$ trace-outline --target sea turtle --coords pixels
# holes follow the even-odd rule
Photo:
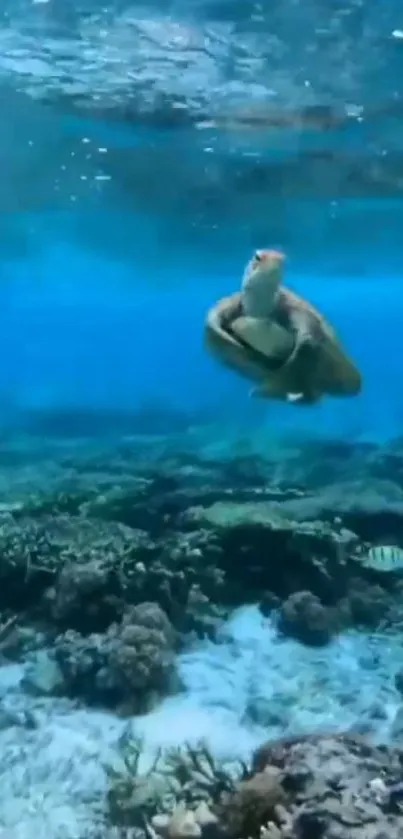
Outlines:
[[[282,285],[284,256],[277,251],[257,250],[248,264],[243,277],[241,291],[221,300],[208,312],[205,324],[205,339],[207,347],[223,362],[257,384],[251,394],[271,398],[302,403],[315,403],[324,395],[344,397],[357,395],[361,389],[361,375],[344,351],[332,326],[313,306]]]

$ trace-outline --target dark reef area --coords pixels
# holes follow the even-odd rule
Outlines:
[[[381,444],[337,440],[279,442],[267,447],[265,456],[243,445],[218,445],[185,424],[172,433],[101,435],[89,439],[59,435],[60,419],[39,430],[3,435],[0,446],[0,654],[2,663],[25,661],[24,689],[35,696],[66,697],[90,707],[109,709],[126,718],[155,708],[162,698],[182,691],[176,655],[198,639],[214,639],[224,620],[240,605],[258,603],[263,615],[272,617],[280,633],[306,645],[323,646],[345,629],[399,633],[403,627],[403,570],[376,570],[367,561],[370,546],[392,544],[403,548],[403,438]],[[317,839],[403,837],[403,813],[399,805],[403,780],[403,756],[397,749],[376,747],[353,735],[321,735],[266,745],[234,776],[217,766],[207,750],[178,752],[162,757],[171,766],[169,787],[155,765],[146,775],[138,772],[138,755],[123,758],[124,769],[114,774],[109,791],[110,818],[120,836],[130,828],[151,839],[157,836],[249,839]]]

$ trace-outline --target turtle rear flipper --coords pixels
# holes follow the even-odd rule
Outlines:
[[[248,395],[252,398],[257,398],[278,399],[292,404],[303,405],[313,405],[320,401],[322,394],[317,391],[295,392],[285,392],[284,388],[276,387],[269,381],[262,384],[251,389]]]

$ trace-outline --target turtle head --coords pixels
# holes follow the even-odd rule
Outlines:
[[[280,251],[260,249],[256,251],[246,267],[242,282],[242,293],[245,312],[250,316],[263,318],[271,315],[276,299],[276,295],[281,283],[283,274],[284,256]]]

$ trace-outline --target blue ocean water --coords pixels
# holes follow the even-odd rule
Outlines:
[[[349,405],[333,402],[315,413],[314,426],[349,433],[386,434],[401,423],[398,338],[401,313],[401,93],[397,82],[403,61],[398,8],[371,9],[361,0],[350,4],[336,3],[331,15],[320,1],[306,5],[290,0],[290,15],[279,2],[270,13],[260,5],[218,3],[162,6],[75,4],[23,1],[5,5],[2,20],[1,96],[3,112],[10,114],[1,134],[2,186],[2,349],[9,361],[2,369],[3,417],[9,407],[68,405],[135,410],[146,401],[199,410],[256,418],[276,424],[311,424],[313,415],[248,404],[245,386],[206,357],[200,336],[206,308],[221,295],[237,289],[245,263],[255,247],[282,247],[288,256],[287,282],[314,302],[331,318],[364,374],[364,394]]]
[[[9,0],[0,11],[1,186],[0,273],[0,429],[18,435],[37,416],[58,418],[67,435],[86,436],[104,427],[117,436],[145,415],[143,430],[163,434],[188,417],[213,448],[241,437],[265,450],[284,434],[353,440],[386,440],[403,432],[403,396],[401,369],[403,308],[401,79],[403,67],[403,14],[397,3],[371,5],[363,0],[330,4],[317,0],[262,3],[194,2],[101,5],[96,0],[68,3],[61,0]],[[178,657],[184,691],[131,724],[144,734],[150,749],[205,737],[219,756],[245,757],[263,737],[356,723],[373,717],[376,702],[384,709],[376,731],[387,740],[401,701],[392,679],[403,664],[400,638],[350,630],[319,652],[280,637],[274,625],[251,604],[232,615],[215,642],[204,640]],[[245,264],[256,247],[280,247],[287,255],[286,283],[328,315],[363,374],[363,393],[350,401],[332,400],[304,409],[248,399],[249,385],[205,353],[202,332],[206,310],[219,298],[238,289]],[[0,770],[0,836],[65,838],[96,835],[106,780],[100,768],[126,724],[112,713],[85,709],[63,699],[33,698],[20,686],[25,662],[0,667],[1,712],[15,715],[0,731],[4,770]],[[31,731],[20,722],[26,712],[36,713],[37,725]]]

